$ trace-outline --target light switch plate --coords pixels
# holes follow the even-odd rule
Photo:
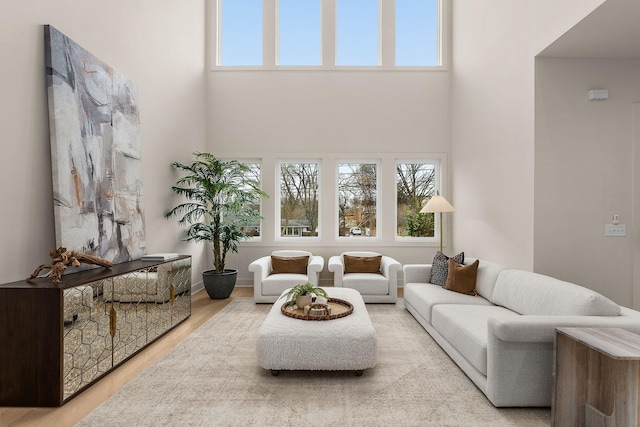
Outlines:
[[[608,237],[625,237],[626,235],[626,225],[624,224],[605,224],[605,236]]]

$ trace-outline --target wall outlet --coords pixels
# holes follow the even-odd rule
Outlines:
[[[625,237],[626,235],[626,225],[624,224],[605,224],[605,236],[608,237]]]

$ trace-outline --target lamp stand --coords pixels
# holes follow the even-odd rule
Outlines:
[[[439,213],[440,217],[440,252],[443,253],[443,216],[442,212]]]

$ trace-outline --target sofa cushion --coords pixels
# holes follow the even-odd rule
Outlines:
[[[553,278],[548,276],[520,270],[504,270],[499,274],[493,294],[492,301],[497,304],[524,315],[557,315],[616,316],[620,315],[620,306],[596,292],[578,285]]]
[[[309,256],[285,257],[271,255],[271,274],[307,274],[307,268],[309,261]]]
[[[448,272],[448,276],[445,284],[444,289],[469,295],[476,295],[475,289],[477,272],[479,261],[475,260],[471,265],[463,265],[456,263],[451,257],[449,260]]]
[[[343,285],[341,286],[354,289],[358,291],[363,295],[385,295],[389,294],[389,280],[381,274],[377,273],[352,273],[343,275]]]
[[[382,256],[381,255],[364,257],[365,256],[353,256],[344,254],[343,259],[345,268],[344,273],[380,273],[380,268]]]
[[[477,305],[494,306],[491,302],[480,296],[473,296],[449,291],[437,285],[422,283],[406,283],[404,287],[404,296],[405,302],[409,304],[425,318],[430,324],[432,319],[432,311],[434,306],[441,304],[460,304]]]
[[[431,277],[429,278],[429,282],[436,285],[444,286],[447,278],[448,272],[448,263],[449,257],[441,252],[439,250],[434,257],[432,262],[431,273]],[[464,264],[464,251],[450,258],[460,264]]]
[[[434,306],[432,316],[432,326],[470,363],[486,377],[487,373],[488,318],[498,316],[519,316],[518,314],[503,307],[493,306],[446,304]]]
[[[476,289],[477,294],[489,300],[492,300],[493,293],[497,278],[500,272],[506,268],[499,264],[490,261],[480,260],[477,272],[476,283]],[[473,258],[465,258],[465,266],[472,263],[477,259]]]
[[[262,295],[278,296],[282,294],[283,291],[296,285],[308,282],[308,276],[305,274],[293,274],[281,273],[283,274],[270,275],[262,281]]]

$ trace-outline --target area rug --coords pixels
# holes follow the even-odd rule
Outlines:
[[[143,372],[83,419],[77,426],[326,426],[543,426],[550,425],[551,410],[522,408],[496,409],[405,309],[402,300],[396,304],[367,304],[378,338],[378,364],[359,377],[352,372],[286,371],[277,376],[259,367],[256,348],[257,330],[271,307],[266,304],[255,304],[251,298],[240,298],[233,301],[147,370]]]

